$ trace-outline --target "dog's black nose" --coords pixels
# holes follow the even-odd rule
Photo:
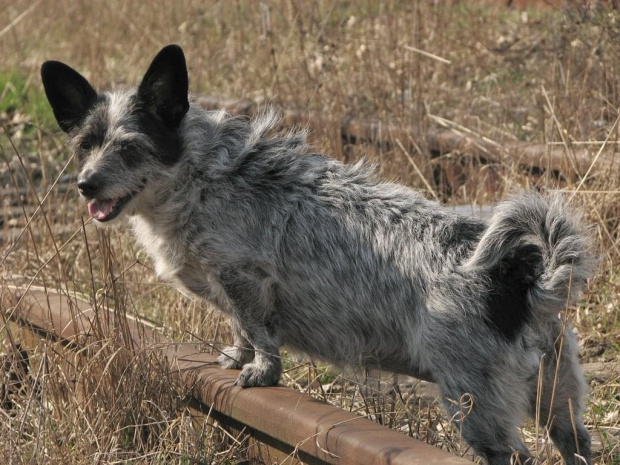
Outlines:
[[[95,176],[91,176],[87,178],[79,180],[77,184],[78,189],[83,196],[90,198],[94,198],[101,187],[101,183],[99,181]]]

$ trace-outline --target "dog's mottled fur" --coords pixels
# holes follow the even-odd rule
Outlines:
[[[220,357],[222,368],[241,368],[238,384],[244,387],[275,385],[282,371],[278,347],[286,345],[331,362],[379,367],[437,382],[445,399],[458,400],[465,394],[473,396],[473,408],[461,422],[464,438],[492,464],[508,464],[514,452],[530,457],[515,428],[527,416],[539,416],[567,463],[575,463],[577,454],[591,464],[589,436],[581,421],[586,387],[578,362],[578,349],[572,330],[557,315],[581,290],[592,269],[591,247],[575,215],[566,210],[559,196],[523,191],[498,204],[489,223],[455,214],[406,187],[378,180],[367,164],[347,165],[308,150],[303,131],[272,135],[279,122],[269,111],[249,121],[221,112],[208,112],[189,104],[186,62],[180,47],[167,46],[156,56],[137,91],[97,93],[80,74],[60,62],[46,62],[42,68],[43,84],[60,126],[67,133],[80,165],[78,189],[89,202],[90,215],[102,222],[126,215],[139,241],[155,261],[157,274],[214,303],[231,318],[235,344]],[[458,418],[455,402],[446,402],[447,409]],[[540,370],[542,390],[537,394]]]

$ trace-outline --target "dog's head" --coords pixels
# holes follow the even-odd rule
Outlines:
[[[176,163],[182,152],[182,139],[179,128],[189,108],[188,93],[188,75],[183,51],[177,45],[169,45],[161,50],[154,59],[137,89],[131,91],[98,93],[85,78],[69,66],[57,61],[47,61],[42,65],[41,74],[45,91],[60,128],[68,134],[80,167],[77,186],[82,197],[86,199],[90,216],[99,222],[107,222],[119,217],[121,213],[139,202],[140,194],[156,181],[165,167]]]

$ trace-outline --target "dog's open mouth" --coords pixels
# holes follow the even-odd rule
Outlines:
[[[129,201],[133,198],[134,194],[132,193],[118,199],[102,199],[104,200],[94,199],[88,203],[88,210],[91,217],[100,222],[107,222],[117,217]]]

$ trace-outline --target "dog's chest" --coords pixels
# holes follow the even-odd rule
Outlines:
[[[186,260],[186,255],[183,251],[177,241],[167,239],[163,232],[158,230],[149,223],[138,217],[131,217],[131,223],[134,234],[138,242],[142,247],[154,261],[156,274],[160,277],[167,280],[173,280],[178,271],[183,265]]]
[[[196,295],[212,302],[219,306],[222,310],[226,311],[228,307],[228,299],[219,279],[217,271],[207,263],[192,254],[188,253],[187,248],[179,241],[169,239],[154,228],[148,223],[138,218],[132,218],[132,226],[136,237],[139,243],[154,261],[156,274],[162,279],[170,281]]]

